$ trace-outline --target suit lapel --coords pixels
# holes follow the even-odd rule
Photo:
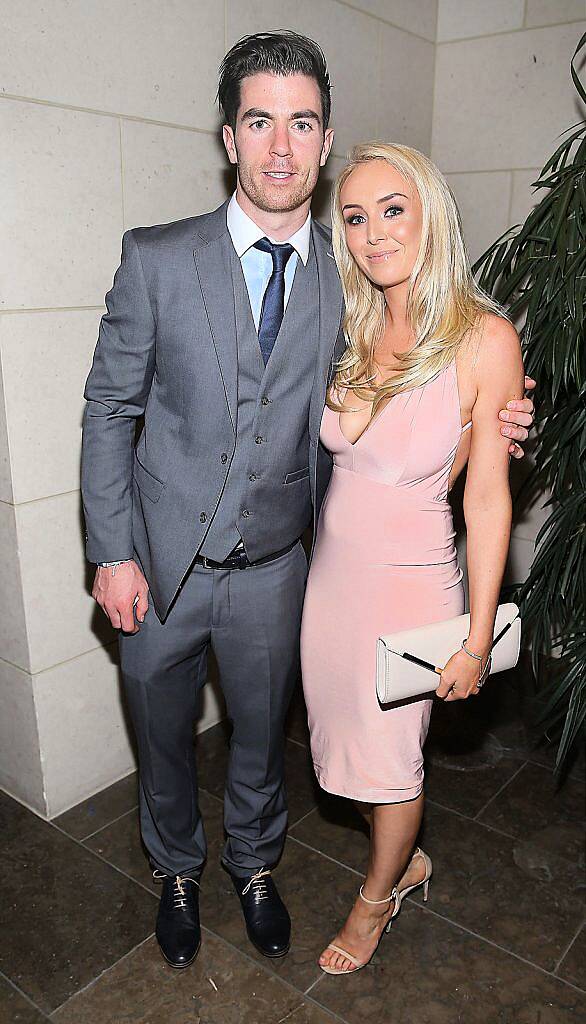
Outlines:
[[[338,336],[342,313],[342,290],[330,242],[329,234],[318,222],[313,222],[312,228],[318,271],[319,299],[319,347],[310,410],[310,435],[312,439],[318,436],[324,404],[330,369]]]
[[[197,274],[202,292],[205,309],[215,350],[233,428],[236,429],[237,393],[237,374],[238,368],[234,293],[231,269],[231,240],[226,226],[225,203],[205,224],[206,236],[202,232],[193,253]]]

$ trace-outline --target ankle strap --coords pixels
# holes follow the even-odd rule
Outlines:
[[[360,898],[366,903],[370,905],[378,905],[390,902],[392,900],[396,898],[397,892],[396,886],[389,896],[383,899],[379,900],[372,900],[366,897],[363,892],[364,885],[360,886],[359,894]]]

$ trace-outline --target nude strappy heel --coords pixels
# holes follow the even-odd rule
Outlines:
[[[423,879],[411,885],[397,891],[396,908],[393,913],[393,918],[399,912],[402,901],[409,893],[420,886],[423,886],[423,900],[427,903],[428,895],[429,885],[433,869],[431,859],[421,848],[417,847],[412,855],[411,862],[419,855],[423,860],[425,865],[425,875]]]
[[[398,912],[400,905],[400,900],[398,894],[398,890],[394,888],[389,897],[379,900],[372,900],[364,896],[363,891],[364,886],[362,884],[359,891],[360,898],[366,903],[370,905],[380,905],[394,901],[393,911],[389,920],[383,930],[375,948],[368,960],[364,961],[359,960],[347,951],[333,943],[329,944],[326,948],[339,954],[350,961],[353,965],[354,970],[346,970],[342,968],[332,968],[326,965],[319,965],[322,971],[327,974],[334,975],[351,974],[365,966],[370,962],[375,953],[382,938],[382,934],[389,932],[394,918]]]

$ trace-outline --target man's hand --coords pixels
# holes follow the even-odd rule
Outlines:
[[[134,559],[114,567],[97,567],[92,595],[108,617],[113,627],[128,633],[140,632],[133,615],[136,610],[136,622],[143,622],[148,608],[148,583]]]
[[[526,441],[534,420],[534,408],[532,400],[527,397],[520,400],[514,400],[507,403],[507,408],[499,413],[499,418],[507,422],[507,426],[501,427],[501,433],[505,436],[512,438],[512,442],[509,447],[509,454],[516,459],[522,459],[525,453],[518,443]],[[525,376],[525,390],[529,391],[535,389],[536,383],[533,379]]]

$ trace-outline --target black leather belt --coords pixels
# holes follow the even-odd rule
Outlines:
[[[293,549],[298,542],[296,541],[280,550],[262,558],[254,561],[250,561],[244,549],[233,551],[223,562],[218,562],[204,556],[197,555],[194,562],[207,568],[224,570],[241,569],[257,566],[271,562],[283,556]]]

